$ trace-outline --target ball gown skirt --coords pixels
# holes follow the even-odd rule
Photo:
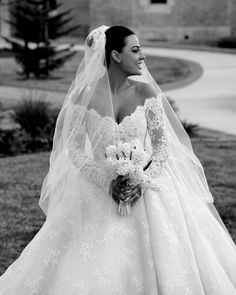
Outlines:
[[[0,295],[155,295],[236,295],[236,248],[228,233],[211,212],[206,203],[184,191],[168,162],[162,174],[165,185],[160,192],[147,189],[135,205],[130,216],[120,216],[117,212],[117,205],[108,193],[81,175],[74,169],[69,183],[71,194],[61,201],[48,216],[44,225],[15,262],[11,265],[0,279]]]

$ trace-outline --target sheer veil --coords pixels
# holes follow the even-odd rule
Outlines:
[[[50,166],[49,171],[44,180],[40,200],[40,205],[46,214],[50,214],[56,207],[59,203],[71,193],[70,182],[72,170],[72,164],[70,160],[70,153],[76,147],[81,150],[80,157],[77,168],[78,172],[89,161],[93,161],[97,166],[102,165],[102,160],[96,150],[99,145],[105,143],[103,136],[104,121],[111,121],[111,129],[109,142],[117,143],[119,139],[118,125],[115,120],[113,109],[113,103],[105,57],[105,44],[106,40],[105,33],[107,26],[101,26],[90,33],[85,42],[85,55],[77,71],[76,76],[67,94],[57,120],[53,142],[53,147],[50,158]],[[200,199],[207,204],[213,203],[213,199],[208,187],[203,168],[200,162],[193,152],[190,140],[182,125],[169,104],[167,99],[149,72],[144,62],[142,68],[142,75],[138,76],[132,76],[131,79],[149,84],[154,88],[157,98],[161,98],[167,123],[168,133],[170,144],[170,152],[169,161],[179,181],[184,189],[190,194]],[[86,134],[85,144],[81,146],[81,137],[83,133],[85,115],[92,111],[105,120],[100,120],[93,130],[93,134]],[[218,219],[218,214],[211,211]]]
[[[105,32],[108,26],[101,26],[90,33],[86,39],[85,44],[85,53],[82,61],[76,72],[76,76],[69,89],[57,119],[53,141],[53,146],[50,158],[50,167],[47,175],[44,180],[41,192],[39,203],[44,212],[48,215],[62,200],[66,195],[70,194],[70,189],[69,185],[73,170],[70,158],[71,152],[77,146],[81,151],[81,158],[76,168],[77,172],[83,167],[85,163],[94,158],[94,152],[100,141],[103,134],[102,130],[104,127],[103,121],[94,128],[94,132],[89,137],[86,135],[85,143],[82,147],[80,142],[84,140],[83,136],[84,132],[83,130],[85,117],[89,109],[95,112],[101,117],[105,117],[110,120],[114,119],[112,101],[107,70],[105,56]],[[95,162],[99,162],[98,157]]]

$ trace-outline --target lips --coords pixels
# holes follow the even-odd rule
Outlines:
[[[142,67],[142,62],[138,63],[137,62],[137,67],[141,69]]]

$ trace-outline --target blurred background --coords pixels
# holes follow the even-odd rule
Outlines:
[[[138,36],[147,56],[146,63],[151,73],[166,95],[171,105],[191,138],[194,150],[204,166],[209,185],[215,200],[215,205],[235,242],[236,242],[236,15],[236,0],[230,0],[54,0],[0,0],[0,274],[16,259],[23,249],[35,235],[43,224],[45,217],[38,204],[42,182],[47,172],[55,124],[59,110],[83,56],[84,42],[89,31],[101,25],[123,25],[132,29]]]
[[[72,21],[72,24],[80,26],[71,34],[77,37],[85,37],[91,29],[105,23],[111,25],[122,24],[129,27],[137,32],[143,41],[153,41],[177,43],[193,43],[214,44],[223,38],[235,37],[236,33],[236,4],[234,0],[197,0],[199,1],[187,0],[111,0],[107,1],[101,0],[44,0],[45,4],[53,10],[62,10],[72,9],[75,17]],[[1,0],[0,5],[1,11],[0,15],[1,35],[10,35],[14,34],[14,30],[10,24],[5,22],[6,19],[11,19],[11,10],[17,0],[13,1],[9,0]],[[64,4],[59,7],[58,4]]]

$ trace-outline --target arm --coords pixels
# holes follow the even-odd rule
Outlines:
[[[161,173],[163,166],[168,159],[169,151],[168,147],[169,147],[166,124],[162,102],[160,96],[156,98],[154,97],[146,100],[146,114],[147,126],[148,130],[151,140],[153,150],[152,161],[148,168],[145,171],[145,175],[149,177],[154,178],[158,177]]]
[[[78,131],[76,129],[76,133],[73,139],[73,143],[71,145],[69,152],[69,157],[71,161],[76,168],[80,169],[82,174],[87,178],[95,183],[99,186],[103,188],[107,188],[111,180],[109,176],[103,168],[94,160],[87,156],[85,152],[85,146],[87,130],[86,127],[86,115],[85,115]],[[75,109],[75,114],[73,114],[75,118],[75,119],[71,121],[73,125],[74,120],[76,120],[76,111]]]

